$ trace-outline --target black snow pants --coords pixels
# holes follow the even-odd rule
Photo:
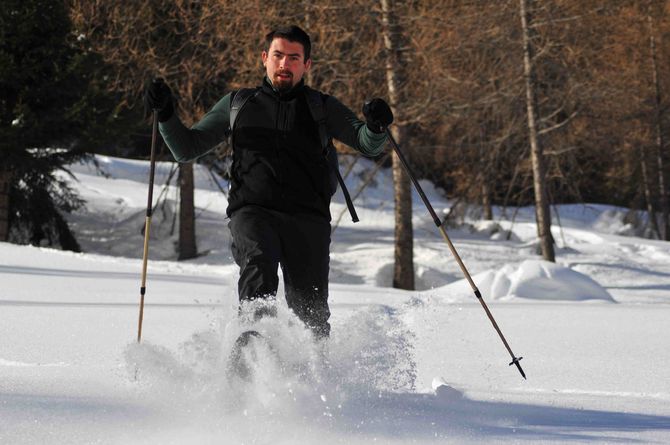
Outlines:
[[[233,256],[240,269],[238,288],[240,303],[260,298],[272,298],[276,296],[278,285],[278,264],[282,269],[287,305],[314,333],[317,338],[327,337],[330,332],[328,298],[329,252],[330,238],[330,223],[325,219],[317,216],[289,214],[253,205],[247,205],[235,211],[231,216],[229,226],[232,236],[232,250]]]

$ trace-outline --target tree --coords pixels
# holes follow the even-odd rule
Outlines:
[[[231,38],[222,38],[221,35],[235,36],[235,31],[231,29],[231,18],[237,15],[231,10],[237,6],[214,0],[200,2],[180,1],[119,3],[111,0],[85,1],[73,0],[70,7],[72,18],[82,36],[83,42],[101,55],[114,69],[107,86],[110,91],[121,93],[126,103],[132,106],[139,102],[145,82],[161,75],[171,87],[177,99],[177,112],[187,125],[194,124],[220,97],[231,72],[230,60],[236,60],[238,47],[229,44]],[[195,224],[193,164],[180,164],[179,182],[180,196],[178,257],[183,260],[197,255]]]
[[[627,206],[635,210],[645,210],[648,216],[643,233],[647,236],[663,237],[663,229],[657,217],[659,211],[663,221],[664,195],[667,191],[667,166],[664,161],[667,151],[667,136],[668,126],[667,99],[663,93],[663,85],[670,81],[669,76],[667,47],[661,43],[669,30],[667,2],[653,1],[618,0],[607,3],[601,22],[590,26],[600,29],[598,40],[601,44],[600,51],[592,53],[590,62],[595,81],[591,95],[595,104],[592,114],[598,113],[600,120],[591,129],[593,143],[608,148],[600,159],[600,168],[588,176],[602,180],[596,187],[609,191],[601,200]],[[606,172],[601,177],[600,171]]]
[[[647,14],[647,18],[649,37],[649,58],[651,75],[653,87],[654,101],[655,154],[658,177],[658,182],[659,198],[661,214],[661,223],[660,230],[658,229],[660,238],[667,241],[670,241],[670,225],[667,180],[665,174],[665,158],[664,153],[665,147],[665,140],[662,126],[663,114],[663,109],[659,71],[657,60],[656,28],[654,17],[658,12],[653,10],[654,2],[650,2]]]
[[[63,217],[63,212],[70,212],[84,205],[57,171],[67,172],[67,165],[86,156],[78,144],[85,135],[89,124],[88,81],[85,71],[90,60],[87,56],[76,51],[66,8],[63,3],[44,0],[7,0],[0,10],[0,164],[0,240],[60,246],[65,249],[79,250],[79,246]]]
[[[395,261],[393,281],[393,287],[410,290],[414,290],[413,241],[412,210],[412,196],[410,179],[397,155],[393,152],[392,159],[392,167],[394,183],[395,215]],[[382,20],[382,30],[385,44],[386,56],[386,62],[385,66],[389,101],[397,123],[392,129],[393,137],[400,146],[405,142],[406,126],[403,108],[406,104],[404,100],[405,64],[401,52],[401,45],[402,31],[399,26],[393,0],[381,0]]]
[[[522,31],[523,35],[523,62],[526,94],[527,116],[533,173],[537,229],[543,258],[548,261],[555,261],[555,257],[551,232],[551,218],[546,188],[545,161],[539,133],[539,116],[537,108],[537,91],[538,87],[534,63],[534,45],[533,38],[535,34],[533,26],[533,17],[529,6],[533,4],[535,0],[519,0]]]
[[[182,163],[179,169],[178,179],[180,194],[180,211],[179,226],[178,251],[178,260],[183,260],[193,258],[197,256],[196,240],[195,219],[194,186],[193,165],[189,165],[190,168],[184,168]]]

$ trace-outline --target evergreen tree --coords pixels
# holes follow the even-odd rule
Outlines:
[[[61,172],[67,172],[68,165],[87,156],[83,148],[91,149],[94,141],[100,144],[111,139],[128,123],[111,111],[114,101],[99,85],[104,68],[95,54],[84,51],[71,29],[68,11],[64,2],[49,0],[4,0],[0,14],[0,240],[38,245],[43,244],[78,251],[79,246],[62,215],[75,210],[84,204],[68,185]]]

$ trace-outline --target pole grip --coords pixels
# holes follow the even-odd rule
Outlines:
[[[153,197],[153,191],[155,172],[156,155],[156,151],[158,128],[158,111],[154,109],[152,113],[152,139],[150,157],[150,161],[149,184],[147,204],[146,217],[152,217]]]

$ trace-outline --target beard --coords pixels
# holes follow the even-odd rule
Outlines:
[[[273,80],[273,85],[278,91],[283,93],[289,91],[293,86],[293,77],[292,73],[285,71],[275,73]],[[287,77],[280,77],[279,74],[289,75]]]

